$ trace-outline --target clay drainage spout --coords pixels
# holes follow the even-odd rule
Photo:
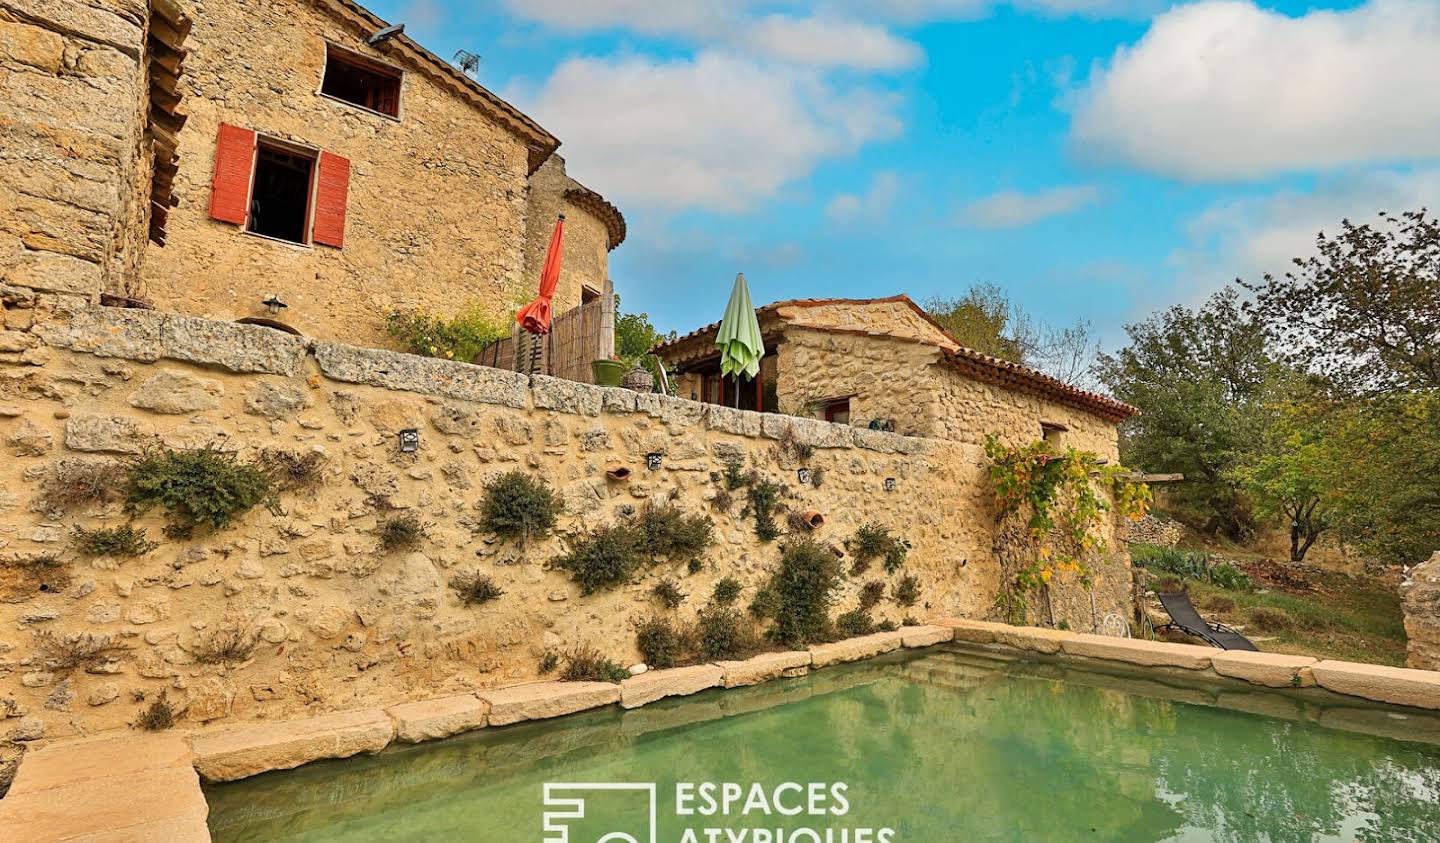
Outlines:
[[[617,482],[624,482],[629,480],[632,472],[628,467],[618,466],[606,470],[606,475],[608,479]]]
[[[816,530],[823,526],[825,522],[825,518],[823,514],[817,511],[809,511],[802,513],[800,518],[801,522],[810,530]]]

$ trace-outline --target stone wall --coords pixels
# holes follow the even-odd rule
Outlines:
[[[1409,574],[1401,589],[1405,629],[1408,643],[1407,667],[1440,671],[1440,552],[1436,552],[1428,561],[1416,566]]]
[[[781,408],[790,413],[813,415],[815,403],[849,397],[851,424],[862,427],[877,419],[894,421],[896,431],[908,435],[925,435],[939,409],[931,406],[937,398],[931,387],[931,370],[942,351],[931,345],[886,338],[806,329],[790,325],[776,349],[777,371],[777,394]]]
[[[1115,464],[1119,459],[1117,426],[1090,413],[1052,400],[980,382],[942,365],[929,368],[931,384],[925,392],[935,397],[927,405],[930,417],[922,428],[927,435],[968,443],[983,444],[987,433],[997,432],[1004,443],[1013,446],[1027,444],[1042,437],[1041,423],[1063,427],[1055,440],[1057,446],[1093,452]]]
[[[580,305],[582,287],[588,287],[597,293],[605,292],[609,278],[608,270],[609,234],[604,222],[592,213],[566,200],[564,192],[580,184],[566,175],[564,160],[555,154],[531,176],[529,182],[529,214],[526,238],[524,280],[532,293],[538,283],[558,213],[566,215],[564,250],[562,256],[561,283],[553,302],[553,312],[559,314]]]
[[[159,309],[224,320],[267,315],[260,301],[274,291],[289,305],[280,318],[307,336],[384,345],[383,313],[395,307],[416,307],[449,316],[473,299],[502,312],[524,298],[527,282],[522,276],[526,219],[527,148],[519,137],[427,73],[405,64],[398,121],[319,94],[328,41],[393,65],[401,61],[366,45],[360,29],[309,0],[186,0],[194,22],[181,82],[189,121],[180,134],[180,168],[174,191],[181,201],[168,217],[169,244],[148,249],[142,274],[150,298]],[[351,172],[344,248],[300,246],[259,237],[207,216],[219,123],[231,123],[305,147],[321,149],[350,158]]]
[[[24,327],[34,320],[37,290],[72,297],[72,304],[93,299],[102,291],[123,292],[138,263],[146,232],[140,173],[145,167],[140,148],[146,85],[142,62],[147,10],[145,0],[0,0],[0,326]],[[0,354],[24,350],[0,345]]]
[[[738,500],[722,511],[714,505],[725,460],[735,458],[786,487],[783,503],[793,511],[819,510],[828,519],[815,537],[838,548],[862,521],[879,521],[913,544],[905,570],[919,577],[923,598],[914,608],[884,602],[876,618],[986,616],[998,587],[992,502],[981,449],[973,444],[914,438],[771,414],[762,415],[669,398],[293,337],[270,329],[147,311],[97,308],[36,327],[47,365],[0,365],[0,660],[0,734],[53,736],[124,726],[161,690],[186,708],[188,721],[287,716],[498,685],[537,676],[537,660],[547,648],[593,645],[626,664],[636,659],[633,626],[659,610],[649,592],[659,578],[675,578],[689,596],[678,615],[690,618],[722,576],[740,578],[746,604],[778,560],[778,543],[760,543]],[[138,559],[86,558],[73,548],[72,528],[128,523],[115,500],[66,512],[47,510],[39,492],[63,461],[121,459],[160,445],[180,449],[219,447],[249,457],[265,447],[320,452],[326,457],[322,484],[314,491],[283,494],[278,515],[258,507],[231,528],[179,540],[163,537],[155,514],[133,521],[160,545]],[[717,539],[700,574],[662,564],[628,587],[583,598],[565,574],[545,567],[576,532],[624,517],[649,501],[671,501],[715,520]],[[558,536],[521,549],[479,529],[476,504],[488,479],[515,467],[543,476],[562,494],[566,508]],[[102,634],[124,649],[86,669],[56,670],[38,649],[42,635]],[[194,653],[207,637],[236,624],[258,634],[259,647],[243,663],[199,664]],[[380,521],[396,513],[415,513],[429,526],[420,548],[386,554],[375,536]],[[446,583],[462,570],[490,573],[507,594],[480,607],[463,607]],[[1103,613],[1128,600],[1128,564],[1122,557],[1098,574],[1095,592]],[[847,583],[836,612],[852,608],[871,573]],[[420,430],[420,451],[400,453],[396,434],[407,427]],[[804,461],[778,445],[788,435],[815,449]],[[1090,629],[1089,601],[1067,619],[1075,629]],[[630,467],[629,482],[607,480],[607,467]],[[799,483],[798,469],[824,470],[819,483]],[[660,454],[660,468],[647,469],[646,455]]]

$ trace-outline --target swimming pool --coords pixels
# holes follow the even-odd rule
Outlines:
[[[437,743],[393,748],[371,757],[330,761],[207,788],[214,841],[533,841],[551,839],[541,831],[545,813],[566,814],[562,799],[583,798],[587,816],[551,820],[575,842],[646,840],[648,794],[644,789],[564,789],[565,784],[654,785],[656,840],[770,843],[886,843],[892,841],[1036,840],[1239,841],[1264,840],[1440,840],[1440,716],[1361,703],[1317,690],[1271,691],[1150,671],[1127,671],[1040,657],[1018,659],[954,646],[884,657],[753,688],[707,692],[630,711],[610,708],[550,721],[487,729]]]

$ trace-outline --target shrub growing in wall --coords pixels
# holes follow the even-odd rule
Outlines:
[[[749,485],[747,492],[747,505],[740,517],[754,517],[756,535],[761,541],[768,542],[778,538],[780,531],[774,517],[779,507],[779,498],[782,488],[779,484],[766,480],[756,480]]]
[[[568,551],[552,561],[552,566],[566,571],[581,588],[582,594],[589,595],[600,589],[609,588],[628,582],[641,563],[641,558],[636,552],[632,530],[625,525],[605,525],[596,528],[572,541]]]
[[[653,668],[670,668],[683,661],[689,648],[686,632],[667,619],[656,617],[645,621],[637,631],[636,645],[646,664]]]
[[[832,631],[829,610],[841,581],[842,571],[840,561],[827,547],[811,539],[794,539],[783,545],[780,566],[763,591],[770,595],[760,610],[774,622],[768,634],[776,642],[792,648],[802,648],[808,644],[826,640]]]
[[[713,542],[713,523],[709,517],[701,515],[688,515],[673,504],[652,504],[645,506],[632,525],[635,549],[640,554],[653,560],[662,558],[672,562],[697,560]]]
[[[588,647],[580,647],[565,653],[563,657],[565,665],[560,677],[562,681],[592,681],[618,683],[629,676],[629,672],[622,666],[603,656],[598,650]]]
[[[89,529],[76,527],[74,531],[74,545],[80,552],[90,556],[130,557],[142,555],[158,547],[157,543],[148,540],[145,531],[128,525],[118,527]]]
[[[487,529],[503,537],[517,539],[523,544],[531,539],[549,535],[554,527],[561,508],[561,501],[546,482],[516,469],[503,475],[489,485],[481,502],[481,524]]]
[[[725,605],[711,605],[698,613],[695,631],[695,645],[700,658],[708,660],[735,660],[747,658],[760,649],[753,626],[737,611]]]
[[[240,461],[234,454],[212,449],[185,451],[164,449],[147,454],[134,462],[126,470],[124,489],[127,508],[134,513],[143,513],[157,506],[163,509],[169,521],[166,532],[173,536],[187,536],[195,527],[224,528],[257,505],[264,504],[278,515],[278,503],[273,479],[264,469],[254,464]]]

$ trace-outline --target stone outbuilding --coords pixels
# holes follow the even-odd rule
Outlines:
[[[1117,459],[1117,425],[1138,410],[1105,396],[1079,389],[1038,371],[964,348],[932,317],[905,295],[872,299],[804,299],[775,302],[756,308],[766,351],[758,378],[736,380],[720,377],[716,323],[655,347],[681,397],[767,412],[781,412],[923,436],[978,443],[991,431],[1015,445],[1043,437]]]

